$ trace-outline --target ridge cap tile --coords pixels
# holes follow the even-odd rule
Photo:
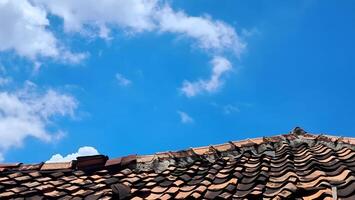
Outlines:
[[[90,156],[81,156],[76,158],[76,168],[82,170],[89,170],[98,169],[104,167],[107,160],[108,160],[108,156],[102,155],[94,155]]]

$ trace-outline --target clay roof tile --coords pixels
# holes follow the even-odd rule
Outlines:
[[[173,152],[169,151],[143,156],[132,155],[111,159],[103,155],[79,157],[72,162],[28,164],[0,164],[0,199],[33,197],[47,199],[67,199],[71,198],[82,199],[170,199],[203,198],[207,199],[224,198],[271,199],[301,198],[306,199],[318,198],[323,199],[332,198],[355,199],[355,139],[331,136],[323,134],[314,135],[297,128],[288,134],[237,141]]]

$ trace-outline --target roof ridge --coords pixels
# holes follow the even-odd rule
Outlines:
[[[335,148],[336,146],[347,145],[355,146],[355,138],[350,137],[336,136],[325,134],[316,134],[308,133],[298,127],[297,127],[287,134],[276,135],[268,137],[260,137],[249,139],[250,138],[207,146],[195,147],[183,150],[159,152],[149,155],[130,155],[109,159],[109,156],[103,155],[81,156],[76,158],[76,160],[65,162],[46,162],[30,164],[16,163],[0,163],[0,172],[11,171],[39,170],[42,171],[65,170],[83,170],[87,171],[105,169],[114,169],[132,166],[138,163],[142,164],[152,164],[158,161],[194,158],[206,158],[229,152],[241,152],[247,150],[257,152],[261,152],[265,151],[267,144],[278,143],[285,141],[292,142],[299,140],[311,140],[315,143],[319,143],[326,144]]]

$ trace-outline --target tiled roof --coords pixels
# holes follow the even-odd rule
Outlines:
[[[305,133],[301,128],[297,128],[289,134],[231,142],[219,145],[189,149],[184,151],[159,153],[148,156],[139,156],[133,155],[120,158],[112,159],[102,155],[95,156],[79,157],[75,161],[66,163],[42,163],[31,165],[27,165],[19,163],[11,164],[0,164],[0,199],[10,199],[27,197],[31,199],[162,199],[304,199],[355,199],[355,139],[322,135],[316,135]]]

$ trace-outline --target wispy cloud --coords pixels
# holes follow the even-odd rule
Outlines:
[[[28,81],[25,86],[25,87],[14,92],[0,92],[0,158],[9,149],[13,147],[19,147],[27,137],[34,137],[41,140],[49,142],[58,139],[63,135],[63,131],[59,130],[54,131],[50,131],[48,127],[54,123],[54,118],[58,116],[68,116],[73,117],[78,104],[77,100],[71,95],[61,93],[51,89],[42,92],[37,89],[36,85]]]
[[[88,146],[82,146],[84,147],[80,147],[77,152],[69,154],[65,156],[63,156],[60,154],[56,154],[52,156],[51,157],[48,161],[46,161],[47,163],[62,162],[68,162],[74,160],[76,160],[77,157],[82,156],[98,155],[99,153],[94,147]]]
[[[227,115],[233,114],[241,112],[241,110],[245,109],[249,109],[252,105],[249,103],[243,103],[237,102],[239,103],[233,103],[221,104],[214,102],[212,102],[211,105],[212,106],[218,109],[219,111],[220,112]]]
[[[0,86],[4,86],[9,84],[12,80],[10,77],[0,77]]]
[[[228,105],[224,105],[223,108],[223,112],[226,114],[230,114],[240,112],[240,111],[239,107],[229,104]]]
[[[216,91],[220,88],[223,83],[222,79],[221,79],[223,75],[232,69],[232,65],[231,64],[226,58],[217,56],[219,57],[214,57],[211,63],[213,67],[212,72],[210,79],[206,80],[201,80],[194,82],[187,81],[185,80],[181,89],[181,91],[184,95],[188,97],[192,97],[204,92],[211,93]]]
[[[177,111],[177,112],[180,117],[181,123],[187,124],[195,122],[194,121],[194,119],[185,112],[181,111]]]
[[[131,85],[132,83],[132,81],[128,79],[121,74],[120,73],[116,73],[115,78],[116,76],[116,80],[117,80],[119,85],[122,86],[126,87],[127,86]]]

